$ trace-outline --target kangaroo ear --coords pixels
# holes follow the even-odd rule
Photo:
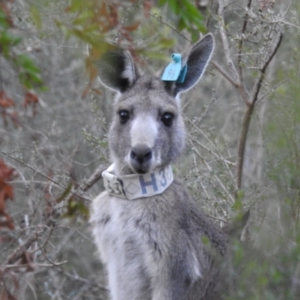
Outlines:
[[[212,34],[208,34],[195,44],[193,46],[186,56],[184,56],[183,61],[183,66],[187,64],[187,71],[186,76],[184,82],[180,83],[176,82],[174,87],[174,91],[175,97],[179,93],[186,91],[193,87],[201,78],[204,73],[207,66],[211,58],[214,48],[214,40]]]
[[[134,84],[137,79],[138,75],[132,58],[129,52],[119,49],[117,50],[111,51],[104,54],[101,58],[98,63],[99,78],[101,83],[105,86],[115,91],[123,93]]]

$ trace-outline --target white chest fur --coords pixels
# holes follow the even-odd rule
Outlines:
[[[164,244],[168,241],[163,242],[157,229],[157,219],[155,210],[151,204],[142,200],[130,201],[111,196],[104,192],[97,197],[93,203],[91,221],[93,224],[93,234],[102,259],[107,264],[115,260],[119,265],[140,264],[144,264],[135,267],[144,268],[146,272],[154,272],[148,269],[144,262],[150,262],[153,267],[155,264],[154,260],[159,260],[163,253]]]
[[[148,300],[151,293],[151,278],[157,278],[163,270],[168,270],[163,267],[169,243],[168,238],[163,238],[163,233],[158,231],[158,225],[160,221],[157,216],[156,206],[158,199],[153,199],[147,202],[146,199],[133,201],[124,200],[119,198],[110,196],[105,192],[95,199],[93,203],[91,219],[93,226],[93,234],[102,259],[107,268],[109,280],[109,287],[112,295],[112,299],[123,299],[125,294],[127,299],[136,299],[136,295],[142,299]]]
[[[203,253],[200,236],[192,242],[188,237],[197,232],[191,228],[192,225],[186,211],[188,198],[184,201],[177,195],[175,183],[163,194],[137,200],[127,200],[112,196],[105,192],[101,194],[93,201],[91,215],[94,238],[102,259],[106,266],[108,273],[109,285],[112,295],[112,299],[151,299],[160,300],[166,298],[161,295],[161,291],[168,287],[169,273],[174,272],[178,273],[180,277],[187,278],[187,282],[194,282],[203,276],[199,261]],[[179,252],[179,259],[173,257],[173,251]],[[154,285],[157,289],[157,296],[153,296],[156,292],[151,290]],[[148,298],[151,293],[153,298]]]

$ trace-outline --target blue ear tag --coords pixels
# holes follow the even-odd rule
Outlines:
[[[180,74],[176,82],[179,83],[183,83],[185,79],[187,72],[187,65],[185,65],[181,70]]]
[[[175,81],[179,83],[183,83],[184,82],[187,71],[187,66],[186,64],[183,68],[181,64],[181,54],[177,53],[173,53],[171,57],[172,59],[172,61],[165,69],[161,79],[164,81]]]

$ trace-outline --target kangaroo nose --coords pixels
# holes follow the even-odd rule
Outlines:
[[[133,147],[130,154],[130,158],[135,161],[141,164],[148,162],[152,157],[152,150],[148,146],[142,145],[137,145]]]

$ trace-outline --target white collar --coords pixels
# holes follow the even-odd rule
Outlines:
[[[173,181],[173,176],[172,167],[170,166],[163,168],[158,169],[150,173],[142,174],[134,174],[118,176],[114,175],[115,166],[113,163],[109,168],[102,173],[105,188],[109,195],[112,195],[121,198],[129,200],[139,199],[140,198],[149,197],[163,193],[171,184]]]

